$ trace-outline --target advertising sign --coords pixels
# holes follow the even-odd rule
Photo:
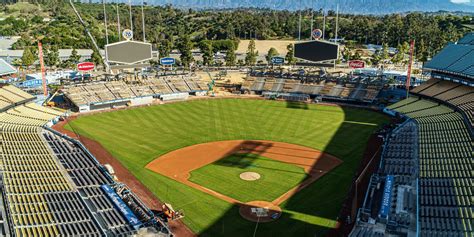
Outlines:
[[[272,64],[284,64],[285,60],[283,57],[272,57],[271,60]]]
[[[90,71],[94,69],[95,68],[95,64],[91,62],[85,62],[77,64],[77,69],[80,71]]]
[[[391,206],[391,201],[392,191],[394,180],[394,176],[390,175],[386,176],[385,184],[383,192],[383,196],[381,202],[381,208],[379,214],[380,217],[385,219],[388,218],[389,211]]]
[[[352,60],[354,61],[349,61],[349,67],[356,69],[360,68],[364,68],[365,66],[365,62],[360,60]]]
[[[160,60],[160,64],[163,65],[174,65],[176,62],[177,61],[173,58],[169,58],[170,57],[166,58],[161,58]]]
[[[101,188],[106,194],[108,197],[119,210],[127,220],[130,224],[132,226],[136,229],[138,229],[142,223],[140,222],[136,216],[125,203],[118,195],[113,188],[108,185],[102,185]]]
[[[322,36],[322,31],[320,29],[316,29],[312,31],[312,36],[315,40],[319,40]]]

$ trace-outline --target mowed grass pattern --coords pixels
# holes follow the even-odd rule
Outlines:
[[[293,165],[253,154],[234,154],[218,161],[200,168],[191,172],[191,176],[189,180],[200,185],[245,203],[251,201],[267,201],[271,202],[297,185],[304,180],[307,176],[303,168]],[[255,172],[261,175],[260,179],[252,181],[242,180],[239,175],[244,172]]]
[[[70,129],[76,132],[98,141],[161,200],[170,203],[177,209],[184,209],[187,215],[183,220],[192,230],[203,236],[253,236],[255,224],[242,219],[238,213],[238,207],[143,168],[152,160],[168,152],[191,145],[213,141],[245,139],[252,140],[269,140],[292,143],[317,149],[334,155],[345,162],[281,205],[284,213],[278,221],[259,225],[257,236],[285,235],[290,236],[309,236],[322,235],[333,225],[348,191],[355,170],[358,166],[370,134],[388,119],[381,114],[364,110],[331,106],[308,105],[307,109],[297,109],[284,102],[257,100],[223,99],[190,101],[83,116],[72,122]]]

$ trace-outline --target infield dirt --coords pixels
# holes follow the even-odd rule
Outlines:
[[[309,177],[297,186],[291,189],[276,199],[271,202],[275,205],[279,205],[297,192],[303,189],[343,162],[333,156],[314,149],[298,145],[280,142],[256,140],[257,141],[235,140],[229,141],[220,141],[194,145],[173,151],[159,157],[147,165],[146,168],[160,174],[207,193],[234,204],[244,204],[237,200],[195,183],[188,180],[192,171],[221,159],[230,155],[238,153],[248,153],[255,154],[279,161],[295,165],[303,168]]]

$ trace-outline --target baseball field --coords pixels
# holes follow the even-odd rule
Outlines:
[[[354,108],[262,100],[230,99],[209,99],[188,101],[81,116],[68,124],[66,128],[98,142],[163,202],[171,203],[175,209],[183,209],[186,216],[182,221],[195,233],[204,236],[320,236],[336,225],[336,219],[349,188],[355,171],[361,159],[370,135],[388,120],[382,114]],[[271,202],[281,210],[281,216],[270,222],[258,224],[243,217],[240,208],[251,201]]]

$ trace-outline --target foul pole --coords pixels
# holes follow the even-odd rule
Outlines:
[[[46,96],[48,95],[47,88],[47,82],[45,76],[45,71],[43,55],[43,50],[41,41],[38,41],[38,46],[39,58],[41,69],[42,80],[43,88],[43,95]]]
[[[414,50],[415,40],[412,40],[410,44],[410,52],[408,68],[407,74],[406,85],[406,89],[407,93],[406,94],[406,98],[410,97],[409,96],[409,91],[411,83],[412,64],[413,62]]]

